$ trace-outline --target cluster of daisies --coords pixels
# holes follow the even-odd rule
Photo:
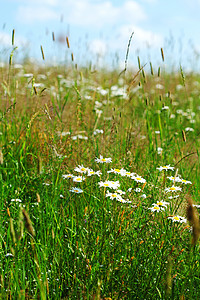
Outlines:
[[[188,184],[192,184],[192,182],[181,178],[180,175],[176,175],[178,176],[167,176],[168,179],[173,183],[171,187],[167,187],[164,191],[167,193],[171,192],[173,193],[178,191],[182,191],[182,188],[179,186],[175,185],[175,183]],[[154,204],[153,202],[152,207],[148,208],[153,212],[157,212],[164,211],[167,207],[169,204],[169,202],[166,202],[162,200],[155,203]],[[185,223],[187,222],[186,218],[185,218],[178,215],[176,216],[169,216],[168,219],[170,219],[174,222]],[[165,166],[161,166],[158,168],[156,168],[160,171],[163,171],[174,170],[174,167],[169,166],[171,165],[167,165]],[[177,195],[168,197],[170,199],[178,198],[179,196],[180,195]]]
[[[130,199],[124,199],[126,193],[132,191],[132,188],[130,188],[125,192],[120,189],[120,184],[119,180],[115,181],[107,179],[106,181],[100,181],[97,183],[100,188],[105,188],[105,197],[108,197],[113,200],[116,200],[122,203],[131,203]],[[87,178],[85,177],[90,177],[95,175],[101,178],[102,173],[100,170],[96,171],[90,168],[85,167],[82,165],[80,165],[73,170],[80,175],[67,174],[62,176],[64,179],[71,178],[73,182],[78,183],[82,182]],[[135,173],[127,171],[123,168],[119,169],[115,168],[111,168],[111,169],[107,171],[107,174],[114,173],[112,174],[117,174],[123,177],[127,177],[133,180],[138,183],[142,183],[144,188],[146,180],[142,177]],[[182,190],[181,186],[175,185],[175,183],[187,184],[191,184],[191,182],[183,179],[179,176],[167,176],[168,179],[173,182],[172,186],[164,189],[165,193],[181,191]],[[152,207],[148,208],[151,212],[160,212],[165,210],[170,203],[162,200],[152,204]],[[94,160],[99,164],[108,164],[112,162],[112,158],[105,158],[100,155],[100,157]],[[178,222],[182,223],[188,221],[184,217],[178,216],[169,216],[168,219],[170,219],[174,222]],[[169,165],[161,166],[161,167],[157,168],[160,172],[163,171],[174,170],[174,168]],[[72,187],[69,192],[78,193],[84,193],[82,189],[78,187]],[[137,193],[144,190],[138,187],[133,190]],[[168,199],[173,199],[179,197],[179,195],[171,195]],[[145,199],[147,195],[143,194],[139,196]]]

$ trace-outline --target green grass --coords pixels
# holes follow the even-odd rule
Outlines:
[[[193,208],[191,217],[198,221],[182,223],[172,221],[169,217],[176,216],[187,218],[187,201],[191,198],[194,204],[199,204],[199,138],[200,112],[199,101],[200,79],[199,74],[186,74],[183,81],[183,69],[177,74],[168,74],[161,70],[161,76],[141,73],[127,71],[119,76],[117,71],[110,72],[103,70],[94,72],[89,68],[83,69],[54,67],[36,68],[36,66],[24,63],[21,69],[16,69],[13,64],[0,70],[1,87],[0,136],[1,161],[0,168],[1,225],[0,232],[0,298],[5,299],[181,299],[196,299],[200,298],[199,283],[199,242],[192,243],[192,238],[199,235],[198,209]],[[128,201],[124,203],[106,196],[111,189],[99,186],[99,182],[108,180],[119,181],[123,199]],[[122,168],[144,179],[146,183],[139,183],[136,179],[106,171]],[[187,184],[177,182],[174,186],[181,187],[181,191],[167,193],[165,189],[170,188],[174,183],[166,177],[175,176],[191,182]],[[80,165],[100,172],[100,176],[81,174],[73,170]],[[161,211],[151,211],[152,205],[162,200],[170,203]],[[83,175],[86,179],[79,183],[61,176],[66,174]],[[99,163],[94,160],[101,156],[112,159],[111,163]],[[173,170],[159,171],[157,167],[171,165]],[[70,191],[74,187],[80,187],[84,193],[77,194]],[[96,129],[103,130],[103,133],[92,134]],[[23,77],[28,73],[32,73],[33,77]],[[162,152],[158,154],[158,147],[162,147]],[[178,198],[168,198],[178,194]],[[11,199],[21,199],[20,203]]]

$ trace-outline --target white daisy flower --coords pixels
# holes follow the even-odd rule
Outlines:
[[[107,181],[103,182],[102,181],[98,182],[99,186],[102,187],[106,187],[116,189],[118,189],[120,185],[119,182],[120,181]]]
[[[192,184],[192,182],[190,181],[186,181],[188,180],[181,179],[180,182],[186,184]]]
[[[164,210],[164,208],[160,206],[156,205],[152,206],[154,207],[149,208],[147,208],[153,212],[159,212]]]
[[[77,193],[81,193],[84,191],[81,189],[76,187],[72,187],[70,191],[71,192]]]
[[[87,176],[90,176],[95,175],[100,176],[102,174],[101,171],[95,171],[91,169],[88,169],[87,174]]]
[[[130,178],[136,181],[136,182],[145,183],[146,181],[146,180],[138,175],[132,177]]]
[[[81,182],[86,179],[84,178],[86,177],[78,176],[74,176],[73,179],[74,182]]]
[[[86,168],[82,165],[80,165],[73,170],[80,173],[84,173],[85,174],[88,170],[88,168]]]
[[[65,178],[69,179],[74,177],[74,175],[72,174],[65,174],[61,176],[65,179],[67,179]]]
[[[181,191],[183,189],[179,187],[172,185],[174,186],[172,186],[169,188],[165,188],[165,190],[164,190],[166,193],[171,192]]]
[[[165,170],[174,170],[174,167],[169,166],[171,165],[167,165],[165,166],[161,166],[158,168],[156,168],[160,171]]]
[[[111,163],[112,162],[112,158],[103,158],[102,154],[101,156],[100,154],[100,158],[96,158],[95,161],[98,163]]]
[[[169,220],[170,218],[173,222],[186,223],[187,221],[187,219],[183,217],[177,215],[177,216],[168,217]]]
[[[116,169],[112,169],[106,172],[108,173],[121,174],[119,175],[125,176],[126,174],[126,170],[122,168],[123,169],[119,169],[115,168]]]

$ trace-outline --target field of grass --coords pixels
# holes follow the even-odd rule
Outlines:
[[[200,103],[200,76],[196,74],[185,74],[180,67],[180,72],[168,74],[162,69],[154,70],[147,65],[141,70],[123,72],[74,67],[55,67],[39,66],[28,63],[19,66],[10,60],[10,65],[0,67],[0,217],[1,221],[0,234],[0,299],[181,299],[200,299],[199,218],[200,205],[199,194],[199,183]]]

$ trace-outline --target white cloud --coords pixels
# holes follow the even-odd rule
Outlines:
[[[163,44],[163,37],[159,34],[157,34],[149,30],[142,29],[141,27],[133,25],[124,25],[119,28],[119,40],[123,41],[125,40],[128,44],[128,41],[132,32],[134,31],[133,40],[134,45],[138,48],[144,47],[145,45],[151,47],[161,47]]]
[[[22,21],[24,23],[31,23],[39,21],[59,20],[60,16],[58,13],[57,13],[52,9],[45,6],[44,7],[42,6],[34,7],[36,6],[20,6],[17,12],[17,19],[18,21]]]
[[[99,56],[104,56],[106,53],[107,47],[106,42],[100,39],[96,39],[92,40],[89,46],[89,50],[94,54],[98,55]]]
[[[128,1],[122,2],[122,6],[114,6],[111,1],[98,2],[94,3],[94,1],[84,0],[76,0],[78,1],[69,0],[66,7],[69,6],[67,17],[70,24],[77,24],[85,26],[89,25],[95,27],[102,28],[108,24],[114,25],[118,23],[124,22],[128,22],[133,20],[136,22],[144,20],[147,17],[143,9],[139,4],[134,1]]]
[[[0,32],[0,42],[1,48],[4,47],[11,47],[12,45],[12,34],[8,34],[4,32]],[[23,47],[27,45],[28,43],[28,42],[25,38],[21,36],[17,36],[15,35],[14,41],[14,45],[18,47]]]

